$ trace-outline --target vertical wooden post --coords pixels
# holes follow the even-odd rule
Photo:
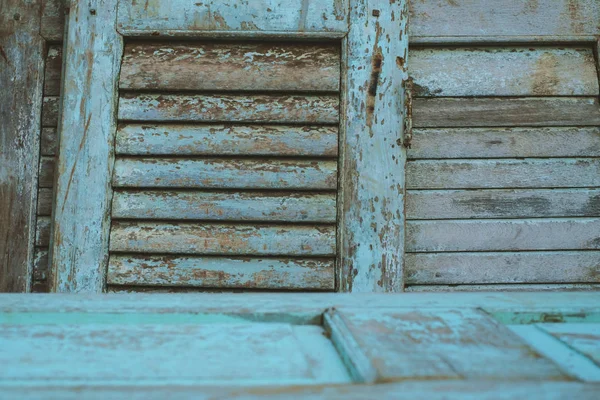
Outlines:
[[[41,0],[2,0],[2,6],[0,10],[0,292],[29,292],[31,287],[31,273],[33,265],[33,247],[35,236],[39,154],[39,143],[42,101],[44,58],[44,41],[39,34]]]
[[[404,98],[403,82],[407,79],[406,71],[408,48],[407,22],[408,16],[407,0],[372,2],[365,0],[351,0],[349,21],[350,25],[349,32],[344,44],[346,70],[342,80],[344,109],[342,113],[342,157],[340,202],[339,257],[341,264],[338,290],[348,292],[397,292],[403,290],[404,206],[404,188],[406,154],[402,143]]]
[[[123,47],[122,38],[116,31],[116,0],[72,1],[68,19],[66,49],[64,53],[65,66],[61,119],[59,125],[60,139],[54,210],[54,223],[51,252],[52,292],[100,292],[104,289],[107,263],[110,225],[111,181],[113,162],[113,145],[116,126],[118,76]]]

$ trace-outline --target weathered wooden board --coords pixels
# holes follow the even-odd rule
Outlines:
[[[336,157],[338,152],[338,126],[332,126],[237,125],[191,125],[169,124],[152,125],[144,124],[123,124],[118,128],[115,145],[116,154],[135,155],[266,155]]]
[[[413,123],[416,128],[431,127],[493,127],[516,126],[596,126],[600,125],[600,107],[597,97],[541,97],[539,98],[418,98],[414,100],[413,113]]]
[[[473,293],[481,292],[490,293],[502,293],[523,292],[535,294],[546,292],[550,293],[565,292],[596,292],[600,290],[600,284],[507,284],[459,285],[454,284],[452,285],[410,285],[405,288],[406,292],[425,293]]]
[[[114,194],[112,205],[112,218],[117,219],[203,220],[260,221],[278,221],[336,223],[336,193],[319,194],[309,193],[279,192],[209,192],[187,191],[124,191],[118,190]]]
[[[113,222],[111,233],[110,250],[116,252],[201,254],[208,255],[267,255],[330,256],[335,255],[335,227],[324,225],[317,226],[289,225],[280,226],[274,225],[247,225],[182,223],[122,222]]]
[[[53,193],[52,188],[38,188],[37,209],[37,216],[50,216],[52,211]]]
[[[45,64],[44,85],[44,96],[59,96],[60,94],[62,63],[62,47],[58,45],[50,45],[48,48]]]
[[[340,83],[340,46],[336,43],[309,44],[297,43],[262,42],[236,43],[221,42],[173,44],[169,43],[139,43],[133,42],[125,46],[119,85],[120,89],[136,89],[166,91],[194,90],[199,91],[288,91],[317,92],[338,91]],[[591,75],[596,77],[595,67]],[[591,61],[594,68],[593,57]]]
[[[51,221],[51,217],[38,217],[36,225],[36,233],[35,246],[40,247],[48,247],[50,241]]]
[[[122,38],[116,31],[116,0],[90,2],[73,2],[70,7],[65,59],[64,80],[60,134],[61,135],[55,194],[53,245],[51,250],[52,278],[51,290],[59,292],[102,292],[104,285],[108,255],[108,246],[110,219],[111,182],[117,107],[117,85],[122,49]]]
[[[113,182],[114,187],[153,187],[208,188],[293,189],[333,190],[337,188],[337,163],[332,161],[291,160],[217,159],[160,159],[138,158],[118,158],[115,163]]]
[[[539,217],[595,217],[600,216],[600,189],[492,189],[488,190],[413,190],[407,191],[406,206],[406,219],[460,219],[483,218],[516,218]]]
[[[596,187],[600,186],[600,158],[583,158],[579,159],[538,159],[516,160],[507,159],[503,160],[431,160],[409,161],[406,167],[406,180],[408,189],[440,189],[479,188],[551,188]]]
[[[53,127],[55,128],[58,124],[59,104],[59,96],[46,96],[43,98],[42,113],[42,127]]]
[[[340,263],[339,290],[347,292],[396,292],[402,290],[402,270],[404,231],[404,168],[406,153],[402,145],[404,118],[404,81],[408,78],[406,67],[408,52],[408,36],[406,32],[408,20],[408,1],[372,2],[357,0],[351,2],[349,34],[343,45],[342,99],[345,103],[341,125],[341,160],[339,204],[340,231]]]
[[[411,49],[410,54],[409,72],[414,81],[415,96],[434,97],[485,96],[593,96],[599,93],[598,77],[592,48],[524,47],[499,47],[467,48],[458,48],[423,48]]]
[[[33,273],[33,278],[34,284],[37,282],[42,282],[46,283],[48,276],[48,253],[47,249],[36,248],[35,255]]]
[[[342,38],[348,30],[348,0],[261,0],[257,1],[211,0],[195,3],[184,0],[173,0],[167,3],[159,0],[150,0],[145,2],[119,1],[118,29],[121,34],[128,36],[146,36],[155,35],[178,36],[192,35],[196,37],[203,35],[211,37],[238,36],[250,36],[254,37],[275,36],[323,37],[328,36]]]
[[[39,153],[40,116],[42,99],[44,55],[44,42],[39,32],[41,1],[37,0],[25,2],[17,0],[4,0],[1,5],[0,18],[0,292],[21,292],[30,291],[31,274],[33,262],[33,246],[35,231]]]
[[[40,157],[39,168],[39,188],[51,188],[54,182],[55,164],[55,157],[50,157],[44,156]]]
[[[413,134],[412,146],[407,151],[409,159],[470,158],[541,157],[600,157],[600,127],[569,127],[555,128],[551,127],[541,128],[517,127],[519,128],[446,128],[414,129]]]
[[[119,102],[118,118],[122,120],[158,121],[231,122],[298,123],[339,123],[339,97],[332,95],[269,95],[265,94],[233,95],[224,94],[214,95],[136,94],[121,94]]]
[[[133,255],[112,255],[109,262],[107,284],[122,285],[170,286],[197,287],[296,290],[334,290],[334,259],[269,259],[241,258],[237,259],[218,257],[141,256]]]
[[[475,2],[471,0],[432,0],[430,1],[411,1],[410,18],[410,35],[434,39],[440,36],[449,36],[454,37],[467,36],[480,38],[488,36],[533,36],[537,37],[546,35],[559,36],[600,35],[600,28],[597,23],[600,18],[600,4],[595,0],[537,0],[533,1],[511,0],[481,0]]]
[[[600,218],[556,219],[540,219],[525,220],[468,220],[408,221],[406,235],[406,252],[503,251],[538,250],[559,250],[600,249]]]
[[[42,0],[42,10],[40,32],[41,36],[47,41],[52,42],[59,42],[63,40],[65,29],[65,17],[64,0]]]
[[[325,313],[325,326],[331,329],[333,342],[343,358],[349,357],[356,362],[350,369],[351,377],[360,382],[371,383],[396,381],[412,379],[466,379],[483,380],[487,379],[540,380],[569,380],[567,376],[551,362],[533,351],[507,328],[480,310],[470,309],[417,308],[364,310],[342,307]]]
[[[447,253],[406,253],[406,284],[413,285],[424,285],[428,284],[443,285],[473,284],[556,283],[597,283],[600,277],[600,251],[571,251],[567,252],[509,252]]]
[[[54,127],[43,127],[41,133],[40,154],[43,156],[53,156],[56,154],[58,143],[57,129]]]
[[[600,323],[593,324],[591,323],[584,324],[564,323],[562,324],[540,324],[538,327],[564,342],[570,347],[590,358],[600,366]]]

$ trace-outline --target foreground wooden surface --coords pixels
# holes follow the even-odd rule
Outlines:
[[[600,391],[600,293],[546,293],[366,294],[362,295],[314,294],[80,295],[0,295],[0,364],[7,366],[0,375],[0,392],[9,398],[186,398],[207,399],[224,398],[249,399],[266,398],[501,399],[560,399],[564,398],[595,399]]]

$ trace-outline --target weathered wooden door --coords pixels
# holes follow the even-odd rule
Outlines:
[[[399,291],[402,287],[404,180],[403,120],[407,49],[407,1],[369,2],[365,0],[285,0],[187,2],[97,0],[72,4],[68,21],[59,151],[51,260],[54,273],[52,287],[54,291],[102,291],[107,286],[186,286],[225,289],[229,288],[364,291]]]

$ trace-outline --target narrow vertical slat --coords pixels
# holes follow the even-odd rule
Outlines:
[[[103,290],[108,259],[108,246],[110,223],[110,205],[112,194],[110,180],[113,162],[113,146],[116,127],[118,73],[122,54],[122,37],[116,33],[116,0],[92,0],[84,2],[71,2],[65,57],[66,62],[61,121],[59,128],[61,135],[56,183],[56,197],[54,209],[54,225],[51,251],[52,275],[51,290],[57,292],[99,292]]]
[[[35,235],[41,112],[44,69],[44,40],[39,34],[41,0],[34,0],[26,2],[18,0],[2,0],[0,15],[0,292],[28,292],[31,288],[31,274],[34,256],[33,247]]]
[[[402,290],[402,268],[404,233],[404,172],[406,153],[402,146],[404,90],[401,83],[407,78],[406,68],[408,38],[406,34],[407,22],[407,1],[369,3],[365,0],[352,0],[351,4],[349,33],[344,43],[345,71],[342,80],[343,93],[342,98],[346,108],[341,114],[345,118],[341,125],[343,130],[341,190],[342,204],[340,209],[341,221],[341,233],[339,253],[341,261],[340,290],[347,292],[393,292]]]

